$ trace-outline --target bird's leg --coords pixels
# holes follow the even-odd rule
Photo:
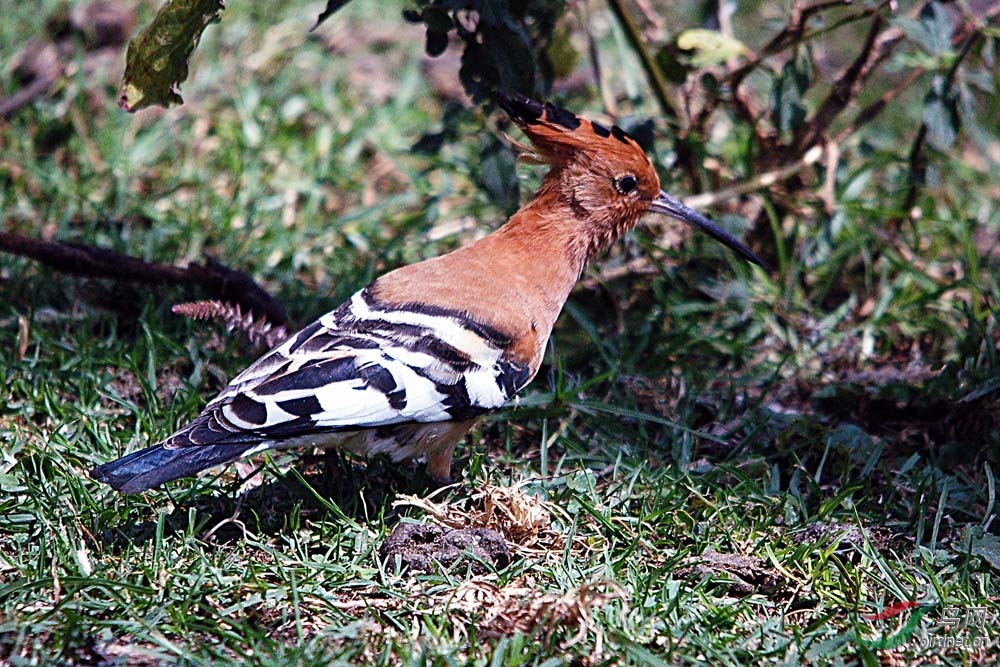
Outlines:
[[[433,480],[442,486],[448,485],[452,482],[451,473],[451,467],[453,454],[458,440],[454,440],[446,446],[427,455],[427,470]]]
[[[427,471],[434,481],[443,486],[451,483],[451,467],[453,454],[457,444],[468,432],[478,419],[472,418],[465,421],[435,424],[429,431],[424,450],[427,460]]]

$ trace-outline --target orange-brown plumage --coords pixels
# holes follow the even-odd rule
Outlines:
[[[500,408],[536,375],[554,325],[569,294],[588,262],[651,211],[679,218],[716,238],[758,265],[760,261],[738,241],[660,189],[658,176],[642,149],[618,127],[606,128],[559,108],[516,95],[499,94],[499,103],[529,138],[528,158],[550,167],[534,197],[502,227],[486,237],[443,256],[394,270],[352,296],[348,301],[293,336],[239,374],[196,419],[160,443],[94,469],[92,476],[130,494],[272,447],[302,446],[341,447],[366,454],[387,453],[395,460],[426,455],[430,474],[439,479],[448,478],[454,446],[482,414]]]
[[[373,283],[374,294],[389,305],[402,306],[419,299],[465,311],[477,319],[508,334],[513,340],[509,353],[529,366],[532,378],[538,370],[549,335],[568,295],[591,258],[637,224],[659,192],[659,179],[649,159],[636,142],[618,129],[608,129],[548,105],[535,120],[511,114],[532,143],[532,159],[551,167],[531,200],[497,231],[451,253],[390,272]],[[626,194],[615,189],[621,178],[634,177],[638,186]],[[552,119],[553,114],[563,114],[563,125]]]

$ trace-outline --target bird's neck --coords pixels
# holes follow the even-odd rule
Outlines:
[[[570,277],[569,288],[577,280],[594,254],[602,248],[596,247],[592,232],[594,227],[586,212],[575,206],[570,198],[561,196],[557,188],[551,187],[548,178],[532,199],[512,216],[495,234],[502,243],[517,248],[527,257],[537,257],[532,263],[566,272]]]
[[[510,335],[517,343],[508,351],[514,359],[528,364],[533,373],[537,370],[554,323],[571,291],[590,258],[614,239],[616,232],[595,226],[584,210],[552,185],[558,184],[550,172],[535,197],[495,232],[448,254],[398,269],[383,276],[370,288],[372,296],[387,306],[408,307],[426,302],[440,308],[468,314],[479,322]]]

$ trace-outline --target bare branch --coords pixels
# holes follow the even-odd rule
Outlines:
[[[681,136],[685,135],[689,124],[689,120],[683,106],[682,102],[676,98],[654,58],[645,45],[640,31],[635,22],[625,9],[622,0],[610,0],[609,5],[622,27],[631,46],[639,57],[654,92],[664,112],[676,119],[679,126]]]
[[[793,7],[788,23],[766,44],[760,49],[756,56],[728,74],[725,83],[735,89],[739,87],[744,79],[766,59],[809,38],[806,32],[809,20],[817,14],[835,7],[847,7],[853,5],[853,0],[821,0],[811,4],[797,2]],[[826,30],[834,29],[855,21],[867,18],[875,14],[888,4],[887,0],[876,7],[866,8],[835,24]]]
[[[193,263],[185,268],[150,262],[102,248],[77,243],[41,240],[10,232],[0,232],[0,251],[33,259],[60,272],[83,276],[150,283],[164,283],[199,286],[220,299],[240,304],[275,324],[283,324],[288,320],[281,305],[246,273],[229,268],[207,255],[204,264]]]
[[[9,120],[21,109],[46,94],[58,78],[56,75],[49,77],[40,77],[35,79],[30,83],[8,97],[0,98],[0,119]]]
[[[835,137],[833,141],[840,144],[862,127],[876,118],[887,106],[912,85],[926,72],[923,68],[917,67],[910,71],[900,84],[884,93],[879,99],[863,108],[855,117],[848,126],[844,127]]]
[[[741,90],[741,85],[745,78],[769,57],[823,34],[878,14],[892,0],[886,0],[873,7],[868,7],[819,29],[810,32],[808,28],[809,20],[827,10],[852,6],[854,0],[821,0],[810,4],[799,1],[793,7],[787,24],[748,61],[725,74],[721,80],[722,87],[728,87],[731,91],[728,100],[735,115],[754,130],[759,155],[772,156],[765,159],[774,162],[780,151],[777,137],[758,121],[764,114],[753,102],[752,98]],[[716,97],[707,101],[692,124],[697,128],[702,128],[717,108],[720,98]],[[792,152],[791,159],[798,159],[803,151]]]
[[[747,181],[718,191],[705,193],[683,198],[684,204],[697,209],[713,206],[717,204],[773,185],[788,179],[819,161],[823,154],[823,149],[819,146],[814,146],[801,157],[795,161],[780,168],[757,175]]]
[[[848,104],[855,99],[860,88],[904,39],[905,33],[900,27],[891,27],[876,36],[876,23],[885,23],[880,16],[873,25],[858,58],[839,76],[827,97],[793,144],[793,155],[801,154],[814,144],[822,140],[822,135]],[[952,44],[961,51],[946,76],[950,79],[954,77],[958,67],[979,35],[982,27],[997,19],[1000,14],[1000,3],[993,3],[989,9],[975,17],[970,17],[953,33]],[[878,100],[861,111],[848,128],[852,132],[871,120],[906,87],[916,81],[926,70],[918,67],[911,71],[897,90],[889,91]],[[837,142],[850,135],[843,131],[837,134]],[[916,13],[922,8],[915,8]]]
[[[797,155],[806,150],[819,140],[822,134],[830,124],[857,95],[864,79],[862,75],[873,70],[876,62],[880,62],[885,54],[879,52],[873,53],[878,43],[888,44],[889,40],[880,40],[880,32],[886,23],[884,18],[877,16],[872,22],[860,52],[850,66],[838,76],[830,91],[813,116],[800,130],[792,143],[792,154]]]
[[[916,203],[920,188],[926,183],[927,156],[924,152],[928,130],[926,123],[922,123],[912,143],[908,157],[909,170],[907,191],[901,207],[902,216],[908,216]],[[945,75],[942,85],[942,93],[946,93],[951,88],[959,66],[970,52],[972,47],[978,40],[982,33],[976,29],[968,34],[957,56]],[[897,228],[903,220],[898,216],[894,216],[887,221],[889,229]]]

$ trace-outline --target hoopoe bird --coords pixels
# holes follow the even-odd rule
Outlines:
[[[338,447],[368,456],[385,453],[395,461],[424,456],[430,476],[443,483],[450,478],[452,456],[456,445],[482,415],[501,408],[535,377],[558,314],[589,261],[650,212],[672,216],[715,238],[751,262],[764,266],[754,253],[723,229],[660,189],[658,174],[640,146],[617,126],[609,128],[548,103],[543,104],[519,95],[500,93],[497,101],[530,141],[525,158],[550,166],[533,198],[496,231],[451,253],[390,271],[264,355],[237,376],[194,420],[157,444],[95,468],[90,476],[124,493],[134,493],[272,448],[299,447]]]

